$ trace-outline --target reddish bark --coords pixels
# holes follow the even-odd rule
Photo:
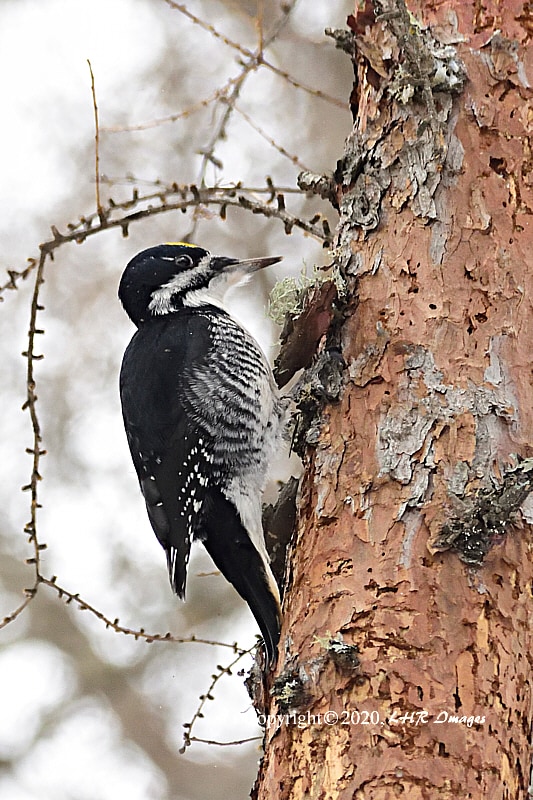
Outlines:
[[[363,21],[351,25],[357,37],[356,65],[358,113],[343,165],[360,161],[358,177],[338,176],[341,213],[337,254],[358,297],[341,330],[347,380],[340,402],[325,408],[317,448],[309,452],[302,492],[301,513],[285,597],[285,620],[270,713],[304,714],[267,727],[266,751],[256,790],[258,798],[390,798],[404,794],[410,798],[526,798],[529,783],[532,706],[532,609],[533,564],[527,503],[522,517],[512,506],[479,569],[463,564],[469,549],[442,535],[451,519],[460,527],[478,507],[480,490],[512,485],[516,456],[530,457],[533,426],[531,347],[533,339],[533,272],[528,265],[533,253],[531,156],[533,10],[518,0],[410,4],[411,13],[442,42],[454,42],[469,77],[461,93],[452,93],[449,114],[433,127],[434,152],[420,148],[423,115],[432,116],[422,89],[402,104],[382,90],[394,80],[409,44],[392,31],[389,19],[373,21],[367,7]],[[379,219],[357,220],[357,179],[366,187]],[[337,725],[304,716],[337,712]],[[431,89],[437,114],[447,101]],[[422,167],[411,162],[406,153],[420,156]],[[359,666],[350,645],[358,648]]]

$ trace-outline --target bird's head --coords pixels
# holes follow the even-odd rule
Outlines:
[[[256,271],[280,261],[280,257],[240,259],[211,255],[206,249],[193,245],[179,242],[162,244],[145,250],[136,255],[127,265],[120,282],[119,297],[126,311],[134,323],[138,325],[154,317],[171,313],[185,306],[197,306],[209,303],[218,304],[226,289],[241,282]]]

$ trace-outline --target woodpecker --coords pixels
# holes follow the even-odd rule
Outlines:
[[[184,600],[191,540],[201,541],[219,570],[249,605],[264,639],[268,663],[275,663],[280,629],[280,595],[269,564],[262,527],[261,502],[269,463],[281,440],[285,405],[279,395],[270,366],[255,339],[223,308],[225,289],[239,283],[258,270],[282,260],[278,257],[243,259],[215,256],[200,247],[184,243],[167,243],[142,251],[129,262],[120,280],[119,299],[137,329],[125,352],[120,373],[120,395],[127,439],[152,528],[165,551],[171,587]]]

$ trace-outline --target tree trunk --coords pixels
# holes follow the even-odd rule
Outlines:
[[[530,440],[533,427],[532,345],[533,339],[533,272],[526,263],[533,253],[531,165],[533,10],[518,0],[410,3],[410,14],[401,0],[375,0],[349,20],[349,32],[333,32],[337,41],[354,59],[354,127],[334,179],[341,214],[335,259],[345,279],[342,326],[335,322],[346,368],[340,400],[321,409],[318,443],[307,451],[299,521],[291,556],[279,661],[270,692],[266,733],[266,752],[254,794],[259,799],[347,798],[527,798],[532,714],[532,639],[531,632],[533,566],[527,497],[533,486]]]

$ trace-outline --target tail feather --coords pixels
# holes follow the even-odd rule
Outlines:
[[[217,492],[212,499],[212,507],[204,519],[202,540],[204,545],[217,567],[247,603],[259,627],[264,640],[269,665],[273,665],[277,657],[277,647],[280,635],[281,616],[278,592],[270,569],[252,543],[234,507],[221,493]]]

